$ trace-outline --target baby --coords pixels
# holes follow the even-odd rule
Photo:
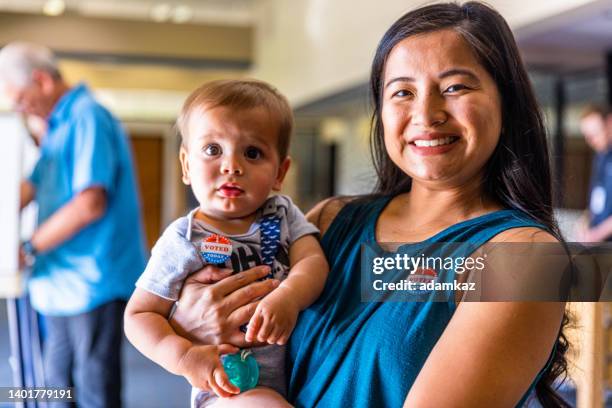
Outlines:
[[[293,120],[291,110],[285,98],[267,83],[249,80],[227,80],[207,83],[192,93],[185,102],[176,124],[183,138],[180,153],[183,183],[191,186],[200,206],[169,226],[153,248],[151,258],[128,304],[125,316],[125,329],[128,339],[146,356],[173,373],[186,377],[193,387],[192,406],[198,407],[219,404],[226,406],[282,406],[286,392],[284,346],[295,325],[298,313],[316,300],[323,288],[328,272],[327,262],[315,236],[318,231],[288,198],[280,195],[270,196],[270,192],[279,190],[290,164],[287,154]],[[239,352],[233,345],[196,344],[176,334],[166,321],[188,275],[202,268],[207,264],[217,264],[238,272],[266,263],[271,269],[270,277],[280,281],[280,285],[260,301],[248,325],[246,340],[264,342],[270,345],[252,349],[261,370],[256,392],[240,393],[239,388],[230,382],[223,368],[220,355]]]

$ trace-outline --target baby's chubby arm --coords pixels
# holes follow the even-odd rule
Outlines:
[[[221,365],[220,354],[236,353],[239,349],[226,343],[218,346],[210,345],[199,345],[177,335],[168,323],[167,318],[174,302],[157,296],[138,287],[130,299],[126,309],[124,320],[125,333],[130,342],[143,354],[173,374],[184,376],[195,387],[214,392],[221,397],[227,397],[239,393],[239,389],[230,382]]]
[[[318,298],[322,291],[329,271],[329,267],[322,249],[314,235],[307,235],[295,241],[289,250],[291,268],[288,277],[280,283],[279,287],[262,299],[249,323],[247,332],[245,337],[247,341],[258,341],[281,345],[286,343],[295,325],[298,313],[310,305]]]

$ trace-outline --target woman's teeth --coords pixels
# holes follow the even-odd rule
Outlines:
[[[427,140],[415,140],[413,143],[418,147],[432,147],[449,144],[455,141],[457,137],[450,136],[449,137]]]

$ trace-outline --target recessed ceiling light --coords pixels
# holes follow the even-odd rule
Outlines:
[[[50,16],[57,16],[62,14],[65,10],[66,6],[64,0],[47,0],[43,6],[43,14]]]
[[[152,7],[150,13],[153,20],[157,22],[162,22],[166,21],[170,18],[172,9],[170,5],[165,3],[160,3],[162,4],[157,4]]]
[[[189,6],[183,5],[178,5],[174,10],[172,21],[176,23],[185,23],[192,19],[193,15],[193,11]]]

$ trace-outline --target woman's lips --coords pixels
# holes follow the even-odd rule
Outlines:
[[[455,136],[448,136],[436,138],[418,139],[411,141],[408,145],[412,151],[419,155],[423,156],[441,154],[448,152],[456,146],[459,137]]]

